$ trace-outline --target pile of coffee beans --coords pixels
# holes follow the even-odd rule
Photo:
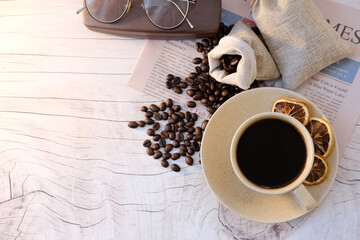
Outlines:
[[[207,126],[208,120],[204,120],[199,127],[197,125],[198,115],[189,111],[183,112],[180,105],[175,105],[171,99],[169,99],[159,105],[142,106],[141,109],[145,115],[145,119],[140,121],[131,121],[127,124],[130,128],[145,127],[147,124],[152,126],[147,129],[147,133],[151,139],[147,139],[142,143],[146,150],[147,154],[155,159],[159,159],[162,166],[166,168],[170,165],[169,161],[172,161],[171,170],[177,172],[181,170],[180,166],[175,162],[184,156],[186,165],[194,165],[193,155],[200,150],[201,141],[203,132]],[[208,53],[218,44],[221,38],[229,34],[234,25],[227,26],[221,23],[219,33],[214,37],[203,39],[195,44],[196,51],[202,54],[202,58],[196,57],[191,61],[196,65],[193,71],[184,80],[170,73],[166,77],[165,86],[178,94],[183,94],[185,91],[193,100],[186,103],[187,108],[195,108],[198,101],[206,107],[210,118],[218,108],[226,101],[243,90],[239,87],[219,82],[209,75]],[[221,68],[229,74],[236,70],[237,65],[241,58],[239,55],[223,55]],[[250,88],[258,87],[258,82],[254,81]],[[160,123],[162,121],[168,121],[163,127]]]
[[[225,54],[220,57],[220,63],[219,68],[224,71],[226,75],[228,75],[236,72],[237,68],[237,66],[242,57],[240,56],[242,55],[233,55]]]
[[[200,151],[200,147],[202,136],[207,124],[207,119],[200,126],[195,126],[199,116],[195,113],[181,111],[182,109],[180,105],[174,105],[173,100],[168,98],[165,102],[161,102],[160,105],[152,104],[148,107],[142,105],[141,110],[144,114],[146,119],[139,121],[132,121],[128,122],[128,126],[131,128],[143,127],[150,124],[152,126],[146,130],[147,134],[152,139],[146,139],[143,143],[143,145],[146,149],[147,154],[155,159],[161,159],[160,164],[167,169],[170,160],[176,161],[181,157],[185,157],[185,163],[188,165],[193,165],[194,161],[193,156],[195,153]],[[181,170],[179,165],[174,162],[171,166],[171,170],[177,172]],[[163,126],[161,124],[162,120],[167,123]]]

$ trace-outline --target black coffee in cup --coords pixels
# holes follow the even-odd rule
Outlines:
[[[264,188],[279,188],[287,185],[294,181],[302,172],[306,162],[307,152],[305,143],[300,133],[290,124],[278,119],[272,119],[271,118],[257,121],[249,126],[243,133],[238,142],[236,155],[238,164],[241,171],[245,176],[249,180],[255,184]]]

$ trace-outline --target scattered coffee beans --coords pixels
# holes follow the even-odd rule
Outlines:
[[[200,147],[190,147],[193,146],[199,146],[202,136],[197,129],[198,127],[194,127],[198,117],[197,113],[186,112],[182,112],[182,109],[180,105],[175,105],[171,99],[168,99],[164,102],[160,103],[160,105],[152,104],[148,107],[143,105],[140,110],[144,112],[145,118],[143,125],[151,125],[147,130],[147,135],[152,136],[153,144],[150,139],[144,140],[143,145],[146,149],[147,154],[155,159],[162,159],[161,164],[164,168],[169,166],[169,161],[178,161],[182,156],[186,157],[194,154],[195,152],[200,150]],[[128,127],[135,128],[136,124],[140,126],[139,121],[132,121],[128,123]],[[175,82],[179,82],[181,79],[171,75],[167,77]],[[171,169],[174,171],[180,171],[180,165],[175,165]],[[162,121],[167,121],[163,126],[161,123]],[[190,104],[197,104],[194,102]]]

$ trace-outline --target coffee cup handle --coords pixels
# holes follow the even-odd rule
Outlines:
[[[299,204],[300,205],[306,210],[309,210],[313,208],[316,204],[316,202],[312,195],[309,192],[302,183],[300,186],[299,186],[292,192],[295,198]]]

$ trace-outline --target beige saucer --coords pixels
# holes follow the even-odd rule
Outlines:
[[[296,201],[291,193],[276,195],[269,195],[255,192],[246,187],[237,177],[232,168],[230,158],[230,146],[232,138],[238,127],[248,118],[256,114],[269,111],[270,112],[273,104],[278,98],[285,97],[305,101],[309,106],[311,116],[326,118],[319,108],[307,99],[296,93],[285,89],[266,87],[249,90],[241,93],[229,100],[219,108],[209,121],[202,141],[201,152],[202,168],[207,182],[212,190],[221,202],[230,209],[244,217],[255,221],[271,223],[288,221],[304,215],[306,211],[302,209]],[[336,175],[339,159],[337,141],[335,140],[333,151],[327,159],[329,164],[330,173],[327,179],[319,185],[309,186],[306,187],[318,204],[323,199],[330,189]]]

